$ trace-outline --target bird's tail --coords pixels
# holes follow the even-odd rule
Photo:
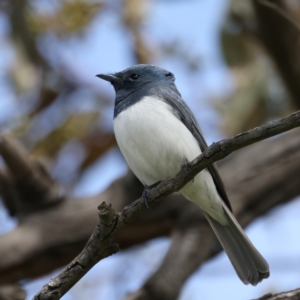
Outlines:
[[[205,214],[216,235],[228,256],[237,274],[244,284],[248,284],[255,285],[264,279],[269,277],[269,267],[267,262],[253,245],[244,232],[234,217],[225,204],[222,203],[225,214],[228,220],[229,225],[225,226],[222,225],[206,213]]]

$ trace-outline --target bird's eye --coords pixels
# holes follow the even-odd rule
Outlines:
[[[133,81],[137,80],[137,79],[141,76],[137,74],[133,74],[130,76],[130,80]]]
[[[170,72],[166,74],[165,77],[173,77],[173,74]]]

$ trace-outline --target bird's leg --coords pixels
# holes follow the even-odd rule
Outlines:
[[[142,202],[146,208],[150,209],[150,208],[148,204],[149,191],[160,183],[162,181],[159,181],[155,183],[149,186],[148,187],[145,183],[144,186],[144,188],[143,193],[141,199]]]

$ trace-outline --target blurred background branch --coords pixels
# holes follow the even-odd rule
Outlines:
[[[83,250],[79,254],[59,275],[54,278],[35,295],[34,299],[38,300],[47,299],[59,299],[67,292],[94,266],[102,260],[119,251],[119,244],[113,244],[115,236],[128,224],[133,221],[147,210],[160,202],[165,197],[179,190],[199,173],[211,164],[226,157],[237,150],[300,126],[300,110],[285,118],[268,123],[247,132],[242,133],[234,137],[215,143],[209,147],[200,155],[191,162],[188,167],[179,171],[174,178],[166,178],[150,189],[147,194],[142,196],[124,208],[122,212],[115,212],[111,204],[103,202],[98,206],[99,223],[95,228]],[[193,251],[200,245],[204,246],[200,253],[206,258],[208,252],[212,245],[205,243],[207,236],[211,236],[209,240],[213,240],[212,234],[207,234],[207,223],[203,231],[202,227],[197,228],[193,228],[193,233],[200,234],[200,239],[196,239],[199,243],[194,243],[192,248],[188,242],[182,247],[183,253],[178,250],[180,244],[176,243],[176,252],[170,248],[172,254],[170,258],[166,254],[166,263],[169,259],[170,265],[162,264],[161,269],[164,270],[168,269],[173,273],[175,269],[184,270],[185,275],[190,275],[190,270],[187,266],[189,262],[193,266],[192,271],[194,271],[195,264],[191,258],[194,258]],[[146,286],[150,287],[149,291],[144,291],[147,298],[158,299],[162,297],[171,299],[178,296],[178,289],[171,288],[171,295],[167,294],[168,289],[165,287],[154,293],[151,290],[155,284],[148,282]],[[176,267],[174,260],[179,262],[178,258],[183,258],[184,264]],[[185,238],[189,238],[188,231],[183,231]],[[184,275],[181,281],[180,287],[187,278]],[[191,213],[184,216],[188,219]],[[146,200],[147,207],[143,204]],[[195,236],[189,239],[195,240]],[[178,271],[176,277],[180,277]],[[169,276],[159,276],[165,278]]]
[[[171,70],[176,76],[179,89],[197,117],[209,143],[253,128],[271,119],[285,116],[299,109],[300,89],[299,26],[300,4],[296,0],[249,1],[231,0],[183,1],[149,0],[145,1],[51,0],[1,0],[0,5],[0,65],[2,70],[0,80],[0,127],[4,137],[0,142],[0,191],[2,202],[0,213],[0,258],[0,297],[2,290],[15,292],[15,299],[31,298],[50,278],[37,279],[70,262],[82,249],[97,222],[96,208],[104,200],[119,211],[142,194],[142,186],[128,170],[117,149],[112,129],[113,90],[95,79],[94,75],[100,72],[118,71],[135,63],[154,63]],[[234,299],[257,298],[265,293],[293,289],[299,286],[295,267],[300,250],[296,232],[300,225],[293,213],[298,207],[299,200],[293,201],[299,194],[299,129],[282,136],[257,144],[235,154],[220,163],[221,172],[235,213],[244,227],[253,221],[249,230],[257,247],[264,252],[271,265],[271,279],[252,290],[242,286],[219,255],[217,272],[212,272],[215,259],[205,264],[196,272],[201,263],[214,256],[221,250],[199,211],[190,203],[182,200],[179,195],[173,195],[126,227],[116,239],[122,250],[106,264],[116,262],[113,268],[102,265],[63,299],[150,299],[196,299],[200,292],[203,299],[226,298]],[[277,210],[272,207],[290,202]],[[169,240],[156,238],[168,236]],[[199,247],[199,242],[208,246]]]

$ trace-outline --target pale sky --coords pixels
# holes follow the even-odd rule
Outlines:
[[[218,128],[219,117],[210,104],[210,98],[225,93],[230,94],[233,88],[232,79],[222,59],[218,37],[219,27],[223,20],[228,1],[220,0],[189,1],[154,1],[145,28],[150,34],[154,44],[176,38],[183,41],[183,45],[189,49],[191,53],[200,56],[202,61],[202,71],[192,73],[184,67],[183,63],[173,58],[158,57],[154,63],[171,70],[175,74],[177,86],[197,117],[209,144],[223,137]],[[225,299],[236,300],[257,298],[270,291],[277,292],[299,287],[300,269],[300,244],[298,236],[300,225],[299,213],[300,201],[298,200],[274,209],[266,215],[252,223],[246,231],[252,241],[270,264],[271,277],[255,287],[243,285],[235,273],[227,257],[223,253],[202,266],[187,282],[183,289],[179,300],[198,300]],[[46,40],[41,43],[51,43],[53,60],[67,62],[82,79],[105,90],[111,97],[113,103],[114,93],[112,87],[105,82],[95,78],[95,74],[103,72],[119,71],[133,64],[128,45],[128,37],[120,28],[117,18],[111,12],[101,16],[100,22],[94,22],[85,38],[79,44],[77,40],[61,43],[55,40]],[[128,292],[136,290],[157,267],[168,249],[169,242],[168,238],[160,238],[117,254],[101,262],[88,273],[63,299],[67,300],[82,299],[103,299],[118,300]],[[127,167],[121,155],[115,148],[108,153],[85,173],[73,193],[78,196],[86,196],[101,192],[115,179],[125,174]],[[54,276],[55,272],[48,276],[24,285],[28,293],[27,299],[31,299],[36,292]],[[1,209],[0,214],[0,233],[9,230],[15,225]],[[7,95],[5,105],[13,108],[13,102],[5,88],[1,88],[0,95]],[[112,128],[112,105],[106,113],[106,127]],[[5,21],[0,19],[0,40],[5,31]],[[11,56],[8,48],[3,52],[7,57]],[[0,67],[4,64],[4,57],[0,61]],[[120,273],[119,266],[123,266]]]

